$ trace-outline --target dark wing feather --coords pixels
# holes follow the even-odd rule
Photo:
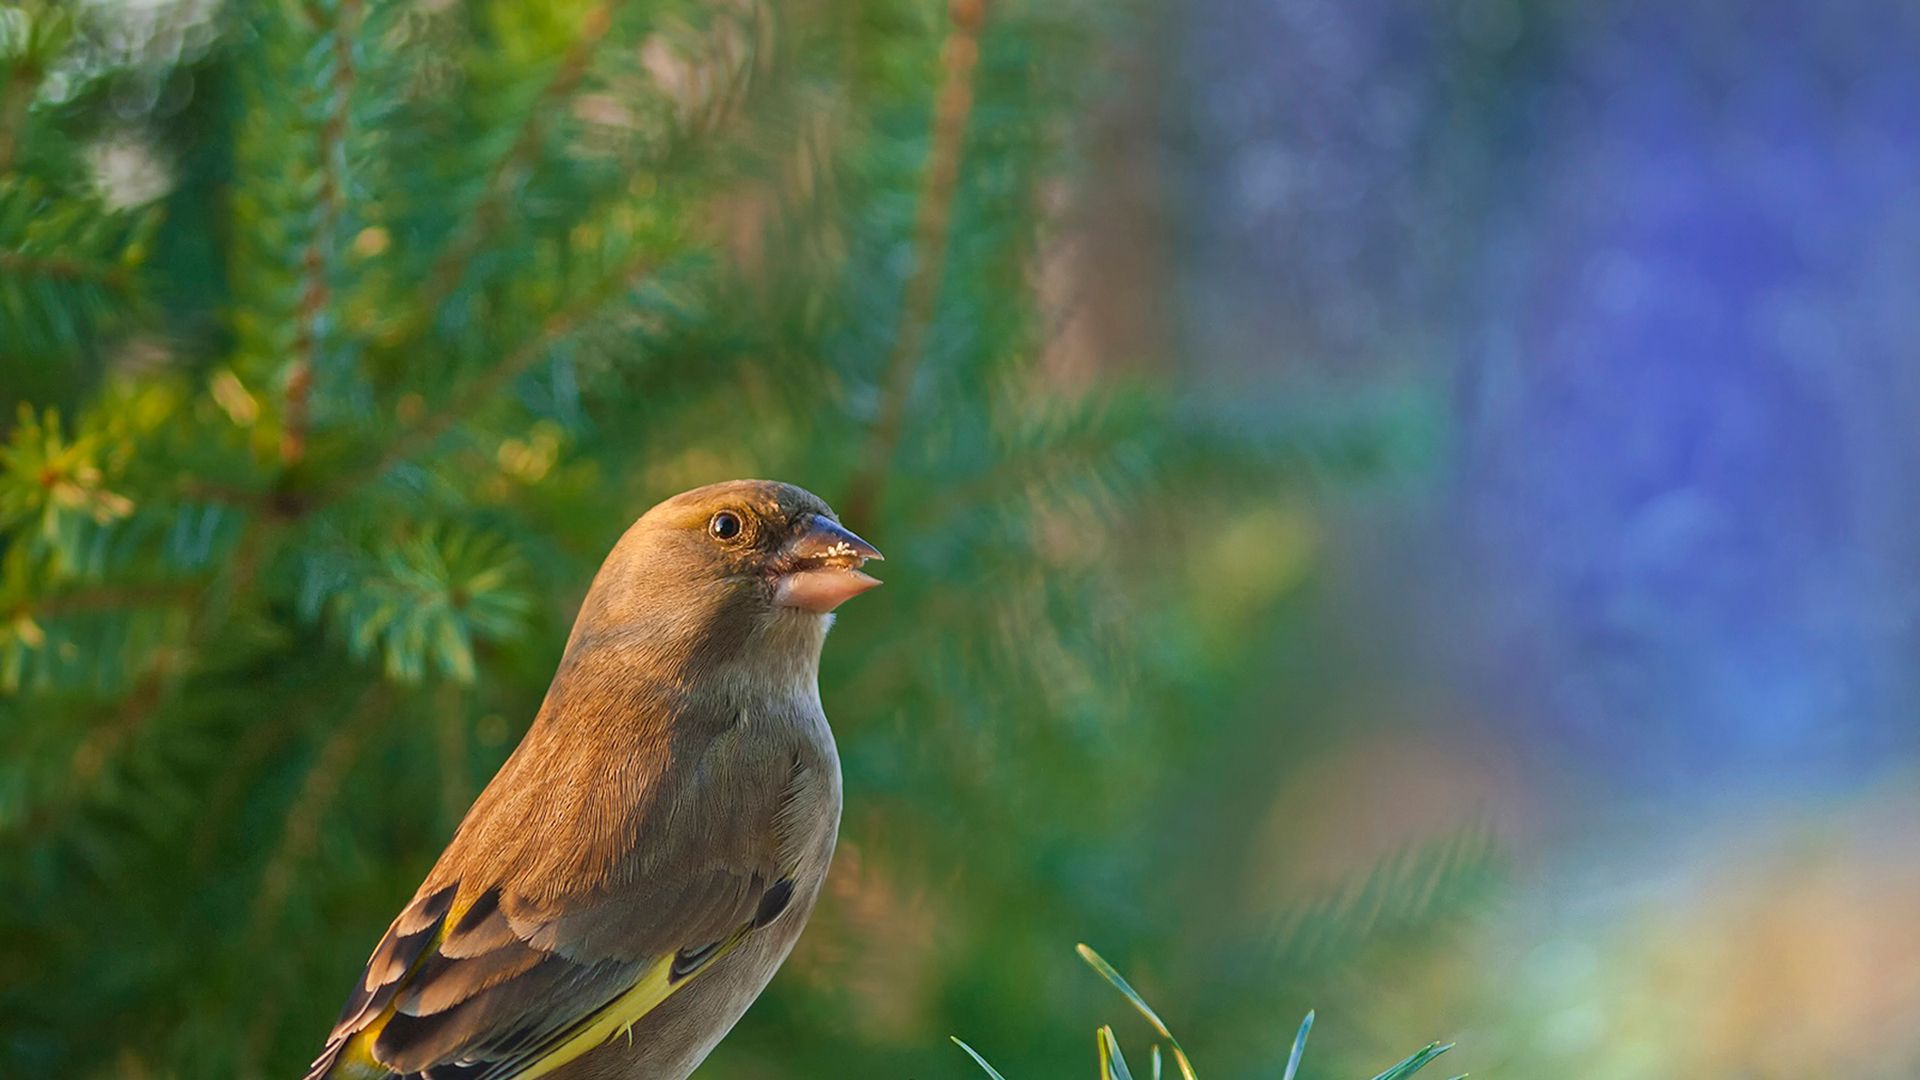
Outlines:
[[[319,1080],[330,1075],[347,1040],[383,1013],[405,981],[439,935],[457,890],[449,885],[418,897],[396,918],[374,950],[341,1011],[324,1050],[312,1064],[306,1080]]]

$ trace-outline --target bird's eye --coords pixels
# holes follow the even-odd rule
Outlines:
[[[709,523],[709,531],[712,536],[722,541],[734,539],[743,531],[743,523],[739,515],[731,511],[720,511],[713,516]]]

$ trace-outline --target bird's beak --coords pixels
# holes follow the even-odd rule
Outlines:
[[[869,559],[884,559],[878,550],[836,522],[822,515],[808,515],[802,520],[780,554],[775,584],[775,604],[822,614],[830,612],[845,601],[882,583],[861,571],[860,567]]]

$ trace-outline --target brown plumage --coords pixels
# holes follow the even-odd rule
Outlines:
[[[841,803],[839,759],[817,695],[817,663],[834,606],[876,583],[858,568],[879,553],[842,528],[822,500],[789,484],[740,480],[693,490],[654,506],[618,542],[590,588],[542,708],[524,739],[472,807],[440,859],[374,951],[309,1080],[369,1080],[401,1076],[440,1080],[676,1080],[687,1076],[734,1024],[784,960],[810,913],[833,851]]]

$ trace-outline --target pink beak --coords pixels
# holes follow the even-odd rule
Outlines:
[[[822,515],[810,515],[782,552],[783,570],[775,577],[775,604],[821,614],[829,613],[849,599],[880,585],[880,581],[862,572],[860,568],[868,559],[880,560],[884,558],[878,550],[836,522]]]

